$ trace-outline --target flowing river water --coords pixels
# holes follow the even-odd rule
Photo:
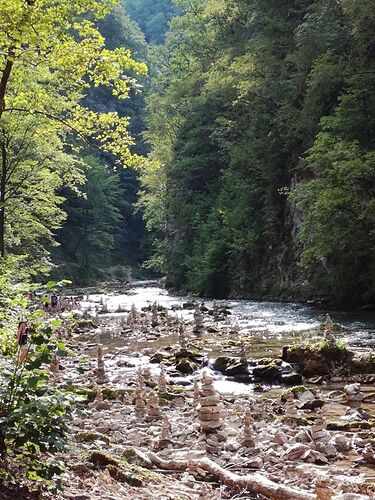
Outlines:
[[[287,303],[244,300],[217,301],[228,305],[231,312],[226,321],[229,330],[235,321],[239,327],[239,335],[246,335],[250,342],[248,352],[249,358],[279,357],[283,346],[308,339],[313,329],[325,322],[325,314],[329,312],[334,322],[343,327],[339,337],[351,347],[360,351],[367,351],[375,350],[375,312],[366,312],[324,311],[309,305],[291,302]],[[100,316],[107,317],[110,324],[111,319],[121,316],[133,306],[140,310],[156,302],[187,322],[193,321],[193,310],[184,309],[184,304],[192,301],[191,297],[176,295],[160,287],[156,282],[138,282],[125,290],[103,293],[88,293],[81,305],[82,309],[100,308],[104,303],[108,312]],[[149,365],[147,355],[139,355],[136,350],[144,352],[160,350],[178,342],[177,334],[166,336],[141,338],[136,346],[126,335],[117,334],[113,331],[107,330],[101,334],[100,342],[104,344],[109,351],[116,351],[128,354],[129,364],[134,366]],[[249,393],[254,389],[247,385],[229,380],[215,373],[217,390],[227,393]],[[223,354],[238,355],[238,346],[223,351],[221,346],[216,348],[211,335],[205,332],[210,359]],[[213,305],[213,300],[204,300],[205,305],[210,309]],[[193,377],[185,376],[175,380],[188,382]],[[150,365],[154,371],[159,369],[154,365]]]

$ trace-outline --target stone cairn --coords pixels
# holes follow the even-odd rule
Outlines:
[[[151,325],[154,329],[159,324],[158,311],[158,307],[156,302],[154,302],[151,309],[151,314],[152,316],[151,321]]]
[[[166,374],[165,369],[163,365],[161,365],[158,383],[158,391],[160,396],[166,395],[168,391],[167,390]]]
[[[198,418],[202,432],[206,434],[206,446],[207,452],[212,453],[218,452],[220,448],[219,439],[217,433],[222,424],[220,416],[220,406],[219,408],[220,398],[213,386],[213,378],[208,373],[204,372],[202,375],[199,403],[197,408]]]
[[[326,424],[324,420],[323,414],[321,410],[317,410],[316,414],[318,416],[317,417],[313,425],[310,430],[310,434],[313,441],[315,442],[320,440],[326,437]]]
[[[162,419],[162,423],[160,439],[162,441],[168,441],[171,436],[171,424],[167,416],[165,415],[163,415]]]
[[[233,334],[238,334],[240,329],[239,330],[239,325],[237,321],[233,323],[230,329],[230,332]]]
[[[144,379],[146,386],[149,381],[150,383],[151,378],[151,371],[150,367],[146,367],[148,366],[145,367],[141,369],[143,378],[145,378]]]
[[[135,305],[136,304],[132,304],[130,313],[132,325],[134,325],[138,324],[139,320],[139,313]]]
[[[180,322],[178,328],[178,333],[179,337],[178,337],[180,346],[183,350],[184,349],[186,348],[188,343],[184,325],[182,322]]]
[[[198,404],[200,395],[200,390],[199,383],[197,379],[195,379],[193,385],[193,400],[194,408],[196,408]]]
[[[291,391],[286,394],[286,402],[285,407],[286,411],[285,416],[292,419],[298,417],[299,413],[296,407],[296,403],[294,397],[294,395]]]
[[[364,395],[361,391],[361,387],[359,383],[352,383],[354,384],[345,385],[344,390],[346,394],[346,401],[348,405],[352,408],[360,409],[362,404],[362,402]]]
[[[334,325],[332,320],[329,314],[327,312],[326,316],[325,333],[325,340],[327,340],[329,342],[334,343],[336,340],[333,333]]]
[[[165,319],[165,323],[168,328],[172,327],[173,320],[171,316],[166,309]]]
[[[162,419],[162,414],[160,410],[159,403],[159,399],[157,395],[158,394],[152,393],[154,394],[151,394],[147,402],[147,415],[145,421],[149,422]]]
[[[171,426],[170,422],[168,418],[164,413],[162,416],[162,424],[161,426],[159,438],[155,440],[153,444],[155,450],[162,450],[166,448],[172,444],[171,439],[170,441],[171,433]]]
[[[247,357],[245,345],[243,340],[241,336],[240,341],[240,358],[241,362],[247,363]]]
[[[100,384],[104,384],[108,379],[105,370],[105,366],[104,362],[102,345],[98,343],[97,352],[97,366],[96,373],[97,383]]]
[[[119,304],[116,311],[118,313],[122,313],[126,311],[124,304],[119,303]]]
[[[107,401],[104,401],[102,391],[100,387],[101,386],[97,386],[97,390],[95,399],[90,405],[89,403],[89,408],[93,408],[97,410],[106,410],[111,408],[111,404]]]
[[[201,310],[200,309],[199,305],[196,305],[194,312],[194,322],[193,333],[198,334],[202,333],[204,326],[204,318]]]
[[[243,420],[243,433],[242,442],[243,446],[247,447],[248,448],[254,448],[255,446],[255,442],[253,436],[253,425],[254,421],[252,417],[251,412],[249,408],[247,408],[244,415]]]
[[[145,386],[145,381],[144,372],[142,368],[140,366],[137,372],[137,387],[142,391],[144,390]]]
[[[145,417],[146,409],[146,405],[144,399],[144,393],[142,389],[138,387],[137,386],[135,393],[135,412],[137,417],[139,418],[143,418]]]
[[[126,322],[126,326],[133,326],[134,322],[133,321],[133,317],[131,313],[131,312],[127,315]]]
[[[216,301],[214,301],[213,304],[213,319],[216,324],[220,319],[220,312],[219,307]]]
[[[151,325],[151,322],[149,316],[147,312],[145,312],[143,319],[143,325],[146,329],[147,328]]]
[[[53,374],[57,375],[59,372],[59,363],[57,354],[55,352],[52,354],[50,366],[50,370]]]

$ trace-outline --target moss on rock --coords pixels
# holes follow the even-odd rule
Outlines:
[[[197,369],[198,365],[189,359],[187,358],[180,358],[176,364],[176,369],[182,373],[185,374],[190,374],[194,373]]]
[[[354,357],[354,353],[348,350],[344,344],[339,342],[334,343],[326,341],[321,341],[311,344],[299,344],[291,346],[283,350],[283,355],[286,362],[298,364],[304,376],[324,375],[328,375],[334,370],[340,369],[343,371],[350,369],[350,364]]]
[[[109,444],[110,440],[109,437],[103,434],[96,432],[84,431],[82,431],[78,433],[76,437],[78,442],[87,443],[94,442],[98,440],[100,440],[108,444]]]

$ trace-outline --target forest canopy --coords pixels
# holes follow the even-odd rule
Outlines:
[[[86,285],[108,277],[125,278],[129,268],[137,269],[145,264],[166,277],[167,286],[203,295],[312,299],[327,300],[336,304],[367,305],[374,304],[375,260],[374,243],[375,16],[371,0],[311,0],[286,2],[226,0],[129,0],[39,1],[1,0],[0,39],[0,255],[28,255],[24,262],[34,276],[68,277]]]
[[[311,0],[290,2],[223,0],[183,2],[186,14],[173,20],[160,61],[160,73],[147,100],[149,130],[147,135],[152,146],[151,158],[158,164],[144,174],[143,201],[146,217],[157,238],[153,261],[166,275],[169,286],[217,297],[228,296],[318,298],[341,304],[373,304],[375,276],[374,146],[375,126],[375,13],[371,0]]]

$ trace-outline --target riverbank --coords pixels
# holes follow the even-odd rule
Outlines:
[[[53,383],[78,397],[74,410],[68,452],[60,456],[68,467],[62,478],[61,499],[179,498],[186,499],[240,498],[239,493],[243,491],[243,498],[257,497],[260,487],[269,487],[263,498],[320,498],[332,491],[332,495],[359,494],[371,499],[374,489],[374,447],[375,391],[371,384],[361,386],[359,392],[364,394],[360,407],[353,407],[344,388],[350,379],[343,377],[338,381],[321,380],[296,389],[264,380],[239,382],[234,378],[214,370],[213,362],[223,355],[245,361],[252,377],[255,366],[262,366],[259,360],[271,351],[276,360],[281,354],[280,346],[290,335],[294,340],[308,337],[306,332],[317,332],[314,319],[301,315],[300,305],[288,310],[296,330],[291,332],[290,326],[274,315],[265,320],[267,308],[263,312],[263,323],[253,309],[252,319],[244,318],[244,308],[221,303],[215,313],[212,302],[196,312],[195,305],[157,289],[159,307],[151,307],[156,291],[147,287],[124,296],[90,296],[82,304],[84,317],[77,317],[70,339],[71,356],[60,361],[59,370],[55,372]],[[253,480],[260,477],[260,485]]]

